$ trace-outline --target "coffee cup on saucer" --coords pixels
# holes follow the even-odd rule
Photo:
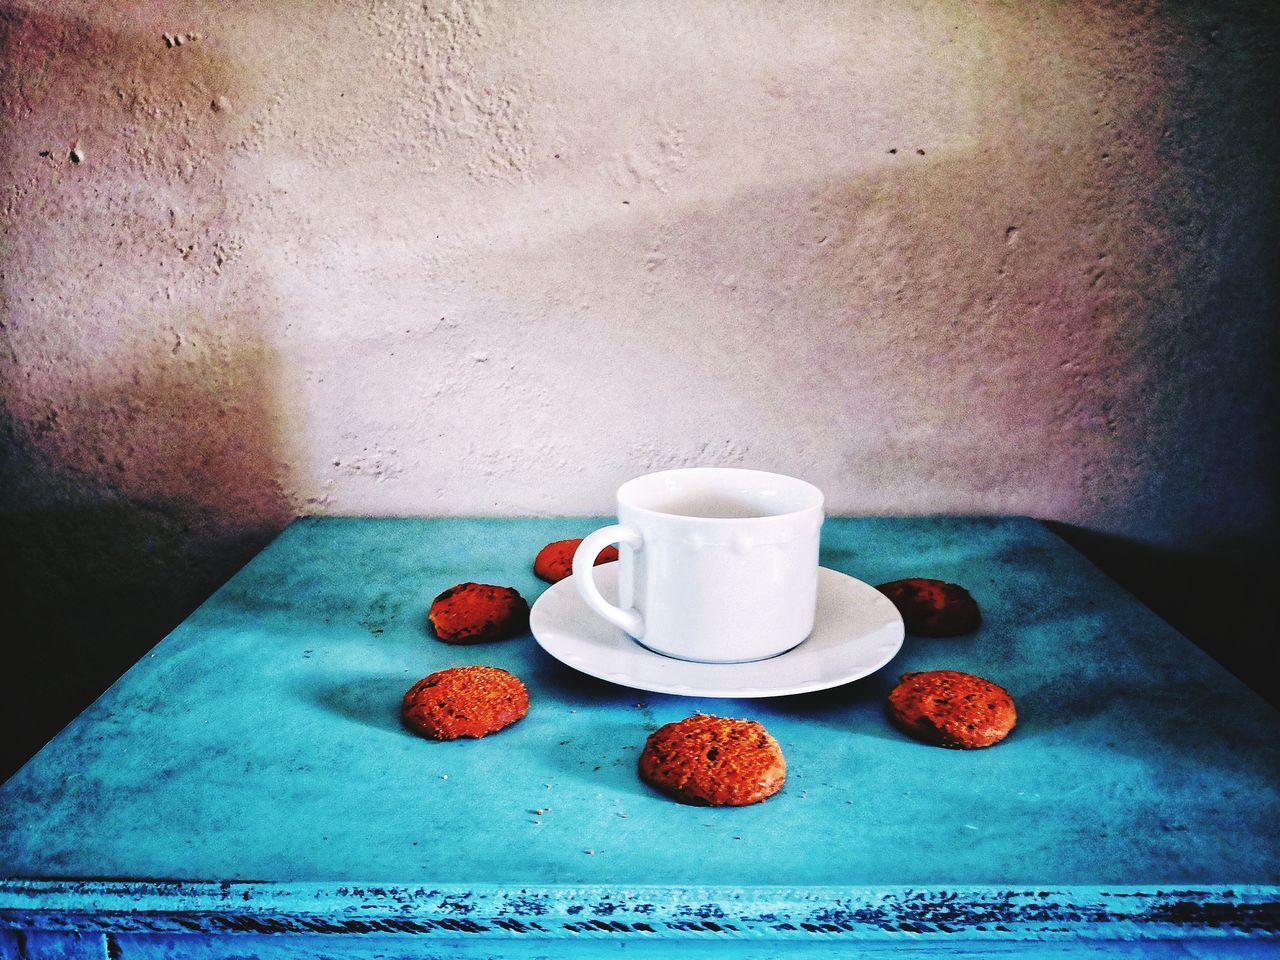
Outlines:
[[[743,663],[774,657],[802,643],[813,630],[818,586],[818,550],[824,498],[819,488],[797,478],[757,470],[703,467],[671,470],[641,476],[624,483],[617,492],[617,523],[586,536],[573,559],[573,580],[584,602],[592,611],[655,652],[677,659],[710,663]],[[594,561],[605,545],[619,545],[618,606],[605,601],[592,576]]]

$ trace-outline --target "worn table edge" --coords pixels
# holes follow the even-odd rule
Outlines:
[[[829,936],[865,940],[910,938],[1043,940],[1079,938],[1110,940],[1251,937],[1280,938],[1280,885],[1238,885],[1111,887],[809,887],[798,889],[772,886],[726,889],[677,886],[477,885],[462,887],[369,883],[299,884],[146,880],[0,880],[0,928],[115,933],[380,933],[452,936],[464,934],[494,937],[588,935],[739,936]]]

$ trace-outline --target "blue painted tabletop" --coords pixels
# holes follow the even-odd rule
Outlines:
[[[950,640],[908,637],[893,663],[869,678],[826,692],[763,700],[698,699],[640,692],[582,676],[547,656],[528,635],[483,646],[453,647],[434,640],[425,623],[429,604],[446,587],[467,580],[514,586],[532,603],[547,586],[532,574],[533,556],[546,542],[586,534],[604,519],[312,519],[298,520],[142,660],[0,789],[0,910],[106,909],[160,888],[214,910],[241,883],[245,899],[336,904],[398,890],[453,891],[462,897],[590,891],[594,909],[633,890],[661,890],[672,915],[697,903],[759,897],[776,907],[790,889],[820,904],[823,890],[840,891],[845,904],[868,891],[1054,891],[1061,901],[1180,889],[1256,903],[1273,912],[1280,872],[1278,717],[1273,709],[1037,522],[1020,518],[828,518],[822,532],[822,564],[874,584],[906,576],[936,577],[966,585],[984,610],[979,632]],[[675,804],[637,779],[636,760],[649,732],[697,711],[759,720],[778,739],[789,765],[785,789],[763,805],[711,810]],[[986,751],[950,751],[902,736],[884,718],[884,696],[903,672],[942,668],[978,673],[1003,685],[1016,699],[1020,722],[1008,740]],[[398,721],[400,698],[415,679],[462,663],[494,665],[524,678],[533,702],[525,720],[483,740],[436,743],[409,734]]]

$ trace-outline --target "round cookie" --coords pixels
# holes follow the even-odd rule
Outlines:
[[[954,749],[974,749],[990,746],[1003,740],[1016,725],[1017,715],[1013,700],[1003,688],[981,677],[952,670],[902,674],[901,681],[888,695],[889,716],[904,732],[927,742]]]
[[[425,737],[437,740],[449,740],[465,737],[478,738],[505,728],[525,716],[529,705],[528,693],[523,683],[507,671],[487,666],[462,666],[439,671],[416,682],[403,697],[401,716],[406,726]]]
[[[514,588],[468,582],[449,588],[434,599],[428,614],[428,620],[438,639],[449,644],[472,644],[504,639],[522,634],[528,630],[529,605]]]
[[[778,743],[758,722],[696,714],[679,722],[665,725],[649,736],[639,760],[639,774],[642,780],[683,803],[704,806],[745,806],[765,800],[780,790],[786,779],[786,763]]]
[[[550,583],[555,583],[572,575],[572,564],[574,555],[583,538],[559,540],[546,545],[538,554],[534,563],[534,571],[537,576]],[[610,545],[605,547],[596,558],[594,565],[617,561],[619,557],[617,546]]]
[[[950,637],[972,632],[981,624],[981,616],[977,603],[967,590],[959,585],[934,579],[920,578],[907,578],[879,585],[877,589],[892,601],[903,617],[906,632],[925,637]]]

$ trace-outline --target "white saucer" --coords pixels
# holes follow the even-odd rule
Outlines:
[[[815,629],[808,639],[791,650],[767,660],[732,664],[709,664],[677,660],[651,651],[589,610],[581,599],[571,576],[547,589],[531,608],[531,631],[541,647],[558,660],[590,676],[642,690],[690,696],[740,698],[783,696],[827,689],[867,676],[887,664],[902,646],[905,624],[894,605],[874,587],[836,571],[820,568]],[[597,584],[607,600],[617,603],[617,562],[594,567]]]

